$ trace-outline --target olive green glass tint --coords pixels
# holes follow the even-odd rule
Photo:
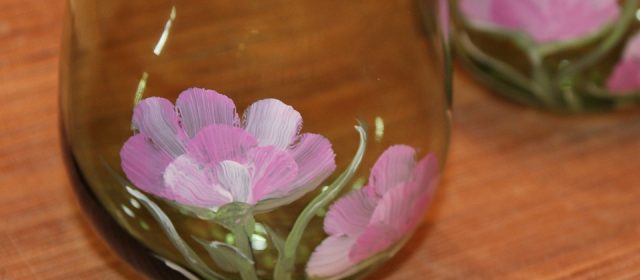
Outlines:
[[[322,224],[330,205],[350,191],[366,187],[372,168],[381,155],[392,146],[402,144],[416,150],[416,161],[432,153],[442,169],[449,140],[450,64],[447,45],[441,38],[441,21],[437,20],[438,1],[282,1],[222,1],[70,0],[68,6],[61,65],[61,90],[63,133],[73,162],[85,180],[85,188],[96,196],[99,203],[127,233],[152,251],[150,256],[168,264],[167,268],[203,278],[238,279],[273,279],[279,275],[292,279],[307,279],[306,264],[317,246],[328,236]],[[335,171],[311,191],[291,203],[264,211],[255,211],[252,205],[235,203],[204,213],[139,188],[123,171],[121,151],[129,138],[141,132],[132,121],[133,108],[151,97],[161,97],[174,104],[182,91],[193,87],[215,90],[232,100],[240,117],[253,102],[268,98],[277,99],[295,109],[304,120],[301,133],[315,133],[327,138],[335,155]],[[392,256],[409,237],[409,232],[383,251],[353,266],[346,278],[360,277]],[[217,215],[232,212],[238,220],[231,224]],[[306,212],[307,224],[297,226],[298,222]],[[300,234],[298,242],[293,242],[292,231]],[[303,212],[312,204],[319,206],[312,211]],[[328,197],[323,191],[334,189],[335,193]],[[283,249],[292,252],[283,260]]]

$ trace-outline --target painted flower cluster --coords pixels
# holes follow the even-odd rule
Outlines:
[[[416,163],[416,151],[409,146],[397,145],[386,150],[374,165],[369,178],[369,183],[361,189],[352,191],[332,205],[324,221],[324,227],[329,236],[316,248],[307,265],[307,273],[312,276],[323,277],[338,275],[358,263],[388,248],[405,238],[407,234],[415,229],[426,208],[437,183],[438,169],[435,156],[429,155]]]
[[[291,107],[275,99],[260,100],[248,107],[241,122],[238,116],[233,101],[227,97],[214,91],[194,88],[185,91],[178,97],[175,108],[167,99],[153,97],[142,100],[134,109],[133,125],[139,132],[127,141],[121,151],[122,167],[129,180],[139,188],[154,195],[189,206],[214,209],[232,202],[241,202],[260,207],[262,202],[271,200],[270,207],[276,207],[290,202],[314,189],[335,170],[335,155],[329,142],[325,137],[309,133],[298,135],[303,122],[300,114]]]
[[[193,88],[180,93],[174,106],[169,100],[156,97],[146,98],[135,106],[133,116],[133,126],[137,133],[130,137],[121,149],[121,166],[128,179],[138,188],[148,193],[189,209],[196,208],[215,213],[224,208],[239,204],[250,206],[249,214],[273,209],[292,202],[320,186],[336,169],[335,154],[328,139],[318,134],[300,133],[303,118],[294,108],[274,99],[260,100],[247,107],[241,120],[232,99],[212,90]],[[307,265],[307,274],[312,277],[343,277],[355,272],[351,270],[356,265],[383,252],[391,250],[416,228],[434,191],[439,172],[436,157],[432,153],[417,162],[415,149],[404,145],[396,145],[387,149],[373,166],[367,185],[340,198],[331,206],[324,220],[324,228],[328,236],[314,251]],[[366,133],[360,128],[361,141],[359,151],[346,171],[319,196],[323,202],[311,202],[316,209],[332,201],[331,193],[338,194],[354,173],[362,158],[366,144]],[[250,246],[242,246],[238,249],[225,243],[223,247],[233,249],[224,253],[245,279],[255,279],[255,271],[246,268],[252,266]],[[247,220],[243,211],[241,216],[223,217],[224,225],[241,239],[251,235],[242,221],[253,221],[253,217]],[[293,259],[296,254],[286,251],[286,247],[296,249],[296,233],[291,232],[286,239],[284,254]],[[221,242],[212,241],[206,250],[220,250]],[[305,222],[295,221],[294,230],[304,231]],[[280,266],[293,263],[287,256],[281,256]],[[290,268],[283,267],[275,272],[287,274]],[[139,198],[144,195],[134,192]],[[221,256],[215,256],[216,263]]]

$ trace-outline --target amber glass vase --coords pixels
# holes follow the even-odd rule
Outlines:
[[[101,234],[126,261],[151,278],[252,279],[347,279],[360,278],[389,259],[406,241],[422,219],[432,197],[445,160],[449,138],[450,66],[447,43],[442,37],[438,1],[323,1],[245,0],[223,1],[69,0],[64,36],[61,75],[62,130],[70,169],[77,179],[75,188],[87,214]]]

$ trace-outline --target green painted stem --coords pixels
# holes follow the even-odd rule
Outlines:
[[[244,269],[242,267],[238,267],[237,271],[241,272],[240,273],[243,280],[258,280],[255,268],[255,260],[251,244],[250,237],[254,233],[255,223],[251,205],[245,204],[246,203],[233,202],[225,205],[219,208],[212,217],[211,220],[219,224],[227,229],[233,234],[236,247],[249,261],[252,264]]]
[[[489,67],[503,77],[507,79],[519,87],[530,90],[543,105],[551,106],[557,102],[552,95],[551,83],[549,77],[545,71],[541,55],[537,50],[532,48],[525,42],[518,41],[518,45],[527,53],[532,67],[531,74],[531,78],[527,78],[509,65],[486,54],[475,45],[466,34],[461,34],[457,39],[461,46],[458,51],[469,56],[473,59]]]
[[[360,164],[364,155],[366,148],[367,134],[361,123],[355,127],[360,136],[360,141],[358,149],[352,161],[346,170],[325,190],[313,199],[311,203],[307,205],[297,219],[285,242],[283,252],[280,253],[278,259],[274,272],[274,279],[281,280],[289,280],[294,267],[297,248],[304,232],[309,223],[319,210],[325,207],[336,198],[348,181],[352,178]]]
[[[637,7],[637,0],[627,0],[623,8],[624,13],[619,21],[615,24],[611,33],[601,44],[597,46],[595,50],[574,63],[573,63],[558,74],[558,81],[562,84],[573,79],[584,70],[596,63],[616,46],[624,36],[632,22],[634,21]]]
[[[527,52],[528,57],[531,64],[531,73],[532,79],[535,83],[535,85],[532,89],[534,93],[543,104],[552,107],[558,103],[556,99],[553,95],[554,93],[553,89],[551,85],[550,79],[544,67],[543,58],[538,50],[530,47],[526,46],[522,46]]]
[[[226,279],[226,278],[208,268],[207,266],[189,246],[180,236],[167,215],[152,201],[144,194],[128,186],[126,188],[127,192],[140,201],[160,225],[163,230],[175,247],[183,256],[189,265],[190,268],[200,275],[209,279]]]
[[[191,269],[200,275],[208,279],[227,280],[227,278],[210,269],[198,256],[181,237],[173,225],[170,219],[162,210],[158,205],[141,192],[129,186],[132,185],[119,174],[101,157],[102,164],[130,195],[139,200],[142,204],[150,213],[158,223],[176,249],[177,249],[186,261]]]
[[[515,69],[506,63],[496,59],[480,50],[471,40],[467,34],[461,34],[457,36],[456,40],[459,44],[454,45],[458,46],[456,50],[461,53],[467,55],[473,59],[489,67],[500,75],[508,79],[520,87],[528,89],[535,87],[535,84],[530,79],[525,76],[520,74],[518,70]]]
[[[243,225],[239,225],[234,227],[231,231],[234,236],[236,245],[239,250],[248,258],[254,261],[253,253],[250,241],[250,236]],[[254,264],[253,266],[252,264],[249,269],[240,269],[239,271],[243,280],[258,280]]]

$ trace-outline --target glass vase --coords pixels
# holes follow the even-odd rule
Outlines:
[[[576,112],[605,111],[636,106],[640,100],[640,25],[637,11],[640,6],[640,0],[531,0],[514,1],[492,0],[451,0],[452,11],[451,32],[457,56],[464,66],[477,78],[505,97],[523,104],[558,112]]]
[[[443,38],[440,1],[215,1],[69,0],[61,64],[61,93],[62,131],[70,170],[76,177],[75,189],[88,217],[113,248],[134,267],[152,278],[253,279],[358,279],[389,259],[404,243],[418,225],[432,197],[445,160],[449,138],[451,79],[448,45]]]

